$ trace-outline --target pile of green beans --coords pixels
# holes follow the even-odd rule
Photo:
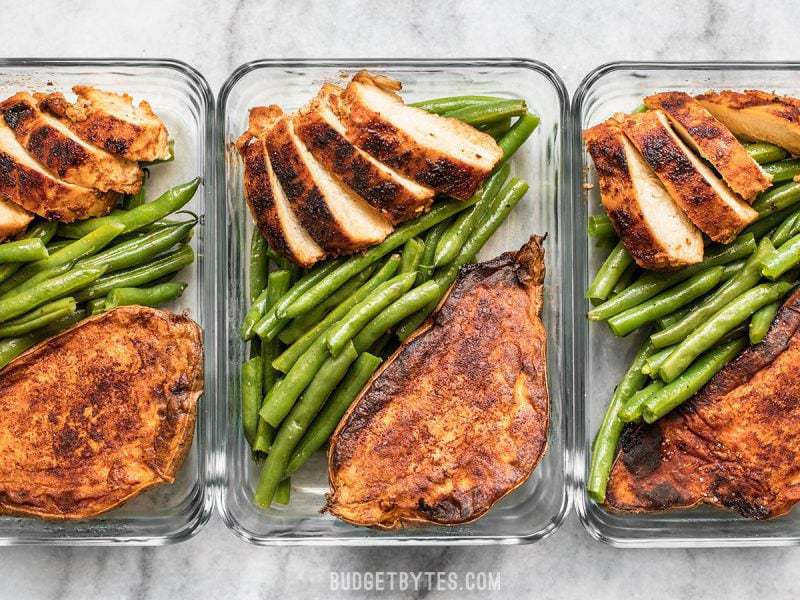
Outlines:
[[[795,288],[800,258],[800,184],[792,180],[800,171],[800,159],[790,158],[784,150],[770,143],[744,144],[748,152],[773,178],[773,187],[756,198],[752,206],[759,214],[757,220],[749,226],[730,244],[708,246],[703,262],[671,272],[647,272],[637,278],[630,274],[637,272],[621,242],[614,247],[590,284],[586,296],[594,305],[587,313],[591,321],[606,321],[614,335],[623,336],[649,329],[645,343],[614,392],[593,446],[587,491],[597,503],[604,502],[607,482],[622,430],[626,423],[654,422],[679,406],[694,395],[749,343],[756,344],[763,340],[784,298]],[[587,224],[588,235],[598,240],[616,240],[617,236],[607,215],[592,215]]]
[[[327,261],[304,272],[278,294],[271,294],[273,274],[288,264],[271,250],[257,230],[250,242],[249,281],[249,307],[239,328],[242,339],[250,344],[249,357],[240,371],[242,429],[256,459],[265,459],[254,498],[257,505],[267,507],[288,492],[289,478],[326,442],[355,398],[382,362],[390,348],[409,335],[432,312],[464,266],[471,262],[527,191],[528,185],[511,175],[510,158],[538,126],[539,118],[527,112],[525,101],[484,96],[463,96],[431,100],[415,106],[468,123],[495,137],[504,154],[501,162],[472,198],[465,201],[443,199],[427,213],[401,225],[381,243],[356,256]]]
[[[30,347],[90,316],[124,305],[160,306],[176,299],[183,293],[187,284],[163,280],[193,262],[194,254],[188,243],[198,218],[162,225],[150,230],[155,223],[185,206],[197,190],[199,178],[190,182],[176,186],[151,202],[144,202],[144,192],[123,200],[124,208],[115,209],[111,215],[66,225],[43,221],[36,222],[21,240],[0,244],[0,366],[4,366]],[[135,230],[138,235],[122,236]]]

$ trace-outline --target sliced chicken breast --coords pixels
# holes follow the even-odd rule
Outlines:
[[[665,92],[647,97],[644,101],[645,105],[652,109],[660,109],[668,118],[673,128],[688,145],[713,166],[732,190],[746,200],[752,202],[758,194],[770,187],[772,180],[750,156],[742,145],[727,128],[697,101],[685,92]]]
[[[50,174],[32,158],[18,142],[13,132],[4,122],[0,120],[0,196],[1,196],[44,218],[64,222],[68,222],[107,214],[117,202],[118,195],[112,192],[103,192],[66,182]]]
[[[24,232],[33,219],[33,214],[14,203],[0,197],[0,241],[16,237]]]
[[[653,270],[673,269],[700,262],[703,258],[703,240],[700,232],[673,200],[634,146],[626,139],[618,122],[614,120],[609,120],[584,132],[583,137],[595,165],[598,177],[602,202],[613,224],[625,247],[640,267]]]
[[[140,190],[143,180],[143,173],[136,162],[114,156],[84,141],[56,118],[39,110],[37,102],[31,94],[21,92],[0,103],[0,112],[7,126],[12,129],[18,140],[28,153],[51,172],[67,182],[104,191],[113,191],[134,195]]]
[[[347,137],[353,143],[390,167],[421,184],[459,199],[469,198],[502,158],[503,152],[491,136],[457,120],[436,115],[405,104],[398,94],[400,82],[363,71],[355,75],[342,94],[339,116],[347,127]]]
[[[73,92],[79,97],[75,103],[69,103],[60,92],[37,96],[41,109],[57,117],[81,138],[116,156],[135,161],[150,161],[167,159],[170,155],[168,135],[165,125],[146,101],[141,101],[138,106],[133,106],[133,99],[128,95],[103,91],[87,86],[73,86]]]
[[[271,247],[283,256],[301,266],[307,267],[325,258],[325,253],[302,226],[293,212],[271,165],[265,139],[266,134],[283,115],[283,111],[276,105],[265,107],[257,107],[250,110],[249,129],[236,141],[236,146],[243,160],[244,166],[244,189],[247,202],[256,225]]]
[[[274,171],[298,220],[322,249],[330,255],[346,254],[380,242],[392,231],[392,226],[378,211],[342,184],[319,163],[295,133],[291,116],[284,116],[275,124],[266,137],[269,156]]]
[[[436,193],[433,189],[418,184],[377,161],[368,154],[346,140],[346,129],[337,116],[335,107],[339,104],[342,88],[325,83],[316,98],[298,114],[294,121],[294,127],[297,134],[316,159],[350,188],[383,214],[391,223],[396,224],[410,219],[428,209]]]
[[[754,141],[764,141],[776,144],[795,155],[800,155],[800,100],[756,90],[749,90],[742,92],[731,91],[713,92],[699,95],[695,98],[734,134],[745,140]]]
[[[700,230],[716,242],[728,243],[745,227],[757,218],[757,212],[739,198],[690,150],[670,127],[667,117],[659,109],[643,113],[628,115],[623,122],[622,127],[625,134],[637,148],[674,200]]]

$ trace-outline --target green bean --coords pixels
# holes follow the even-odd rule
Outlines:
[[[3,326],[12,326],[28,322],[28,321],[35,320],[47,314],[65,309],[69,309],[70,313],[76,310],[76,302],[74,298],[70,297],[65,297],[42,305],[36,309],[22,315],[12,320],[5,322]]]
[[[656,325],[661,329],[666,329],[679,321],[691,312],[700,302],[695,302],[680,309],[668,315],[657,320]]]
[[[113,289],[119,287],[137,287],[152,282],[165,276],[179,271],[193,262],[194,258],[194,253],[190,246],[184,245],[175,251],[161,258],[143,266],[121,271],[102,277],[89,286],[82,290],[76,295],[76,299],[80,302],[107,295]],[[105,265],[96,268],[106,269]]]
[[[14,338],[10,338],[0,341],[0,368],[4,367],[27,350],[37,344],[70,328],[86,316],[85,312],[79,310],[39,329],[22,336]]]
[[[269,506],[280,481],[284,478],[290,457],[301,438],[324,403],[345,375],[349,367],[357,359],[357,352],[350,342],[336,357],[328,358],[315,374],[313,380],[300,400],[292,408],[286,420],[279,429],[261,472],[255,495],[256,504],[263,507]]]
[[[666,384],[660,381],[654,381],[641,390],[637,392],[632,396],[627,401],[620,412],[620,418],[624,423],[639,422],[642,417],[642,411],[644,403],[653,395],[661,390]]]
[[[354,277],[330,296],[322,303],[310,311],[296,318],[284,329],[280,333],[278,337],[285,344],[292,344],[326,317],[326,315],[345,301],[357,290],[368,281],[375,271],[376,265],[372,265]],[[401,262],[400,256],[397,262]]]
[[[757,241],[766,236],[771,234],[785,219],[789,218],[794,210],[794,207],[789,207],[766,215],[752,223],[743,230],[739,235],[752,234]]]
[[[276,385],[278,378],[277,371],[272,367],[272,362],[278,354],[279,344],[277,339],[261,342],[262,380],[262,396],[259,402],[259,411],[267,394]],[[268,274],[266,305],[271,308],[287,291],[291,285],[292,275],[289,270],[276,270]],[[267,453],[274,435],[274,428],[265,420],[259,416],[257,422],[256,436],[252,447],[255,452]]]
[[[751,207],[759,213],[759,219],[786,208],[794,206],[800,201],[800,183],[795,182],[791,182],[771,189],[758,197]]]
[[[723,276],[722,281],[724,282],[729,280],[733,278],[737,275],[743,270],[746,265],[747,261],[745,260],[740,260],[732,263],[726,264],[723,268]]]
[[[752,233],[739,237],[731,244],[706,253],[706,257],[702,262],[671,273],[649,272],[645,274],[621,293],[589,311],[588,318],[592,320],[605,320],[643,302],[669,287],[685,280],[706,269],[727,264],[753,254],[756,249],[756,244]]]
[[[484,125],[479,129],[485,133],[491,136],[496,140],[500,139],[511,129],[512,123],[511,118],[506,118]]]
[[[762,307],[753,314],[749,326],[749,339],[751,344],[755,345],[763,340],[772,324],[781,304],[778,300]]]
[[[434,267],[442,267],[453,261],[477,225],[485,220],[488,211],[497,197],[510,173],[510,165],[504,165],[489,178],[479,193],[479,200],[472,208],[459,214],[438,240],[434,251],[432,263]]]
[[[76,303],[71,297],[71,306],[62,306],[32,317],[32,313],[39,313],[41,309],[33,311],[14,320],[0,325],[0,337],[4,338],[21,336],[41,328],[55,321],[72,314],[76,311]]]
[[[254,230],[252,236],[251,240],[249,272],[250,282],[250,303],[253,303],[266,286],[269,267],[269,259],[266,253],[267,243],[258,230]]]
[[[745,321],[761,307],[777,300],[787,293],[792,287],[790,283],[781,282],[772,284],[763,284],[755,287],[742,294],[707,320],[685,338],[660,367],[659,374],[664,381],[668,383],[674,381],[697,357],[715,344],[730,331]]]
[[[432,99],[410,104],[412,106],[437,114],[441,114],[471,106],[478,106],[484,104],[489,104],[502,99],[494,96],[473,96],[455,96]]]
[[[586,485],[587,493],[598,503],[604,503],[608,479],[616,452],[617,446],[624,424],[618,415],[631,396],[642,387],[648,378],[640,372],[646,359],[654,351],[652,346],[648,341],[639,350],[629,368],[616,388],[614,392],[593,445],[590,471]]]
[[[38,283],[27,289],[9,294],[0,299],[0,321],[5,321],[29,311],[48,302],[68,295],[72,292],[84,288],[102,276],[104,269],[100,268],[86,268],[74,269],[62,275]]]
[[[115,272],[119,270],[142,265],[179,243],[187,243],[195,222],[183,223],[185,224],[160,229],[137,238],[118,243],[95,255],[81,259],[75,266],[94,266],[103,265],[107,267],[107,273]]]
[[[255,335],[254,327],[264,319],[270,319],[270,326],[274,326],[278,319],[275,313],[275,306],[270,307],[268,313],[266,305],[267,293],[265,289],[251,306],[242,322],[240,329],[240,335],[243,340],[248,340]],[[280,300],[282,302],[290,302],[323,278],[338,268],[341,263],[335,260],[323,263],[314,267],[292,286]]]
[[[611,296],[618,294],[628,287],[641,272],[637,265],[633,263],[626,268],[615,285],[611,292]]]
[[[304,391],[321,367],[330,356],[327,347],[325,335],[318,337],[306,351],[297,360],[283,379],[278,382],[269,392],[259,413],[272,427],[277,427],[290,411],[296,400]]]
[[[723,275],[723,267],[719,266],[699,273],[672,288],[668,289],[645,302],[620,313],[610,318],[608,324],[616,336],[624,336],[641,327],[671,313],[684,306],[708,292],[719,284]]]
[[[356,305],[339,321],[330,327],[326,336],[328,349],[333,356],[337,356],[345,346],[367,323],[393,302],[402,296],[413,286],[416,279],[416,273],[404,273],[397,276],[379,286],[362,301]]]
[[[689,368],[663,388],[648,398],[642,409],[642,415],[646,423],[652,423],[668,413],[694,395],[743,349],[746,343],[744,338],[740,338],[710,350],[698,358]]]
[[[762,274],[766,277],[773,280],[776,279],[800,263],[800,233],[790,239],[774,252],[770,255],[763,258],[762,263]]]
[[[139,206],[140,206],[146,202],[145,187],[146,180],[149,178],[149,171],[145,168],[143,171],[143,181],[141,186],[137,193],[130,195],[126,195],[123,201],[123,208],[126,210],[130,210]]]
[[[604,301],[611,295],[611,293],[614,287],[619,280],[626,269],[633,264],[633,260],[621,241],[620,240],[601,266],[586,293],[587,299]]]
[[[405,273],[416,272],[424,250],[424,242],[417,238],[411,238],[403,247],[400,269],[400,273]]]
[[[255,439],[259,416],[258,412],[260,408],[262,397],[262,370],[261,357],[257,356],[247,361],[242,365],[241,374],[242,414],[242,423],[244,434],[249,444],[253,446]]]
[[[742,270],[689,314],[669,327],[652,334],[651,340],[655,348],[664,348],[679,343],[700,326],[739,296],[755,286],[761,280],[761,268],[762,260],[774,252],[774,248],[768,238],[763,238],[755,254],[750,257]]]
[[[539,117],[531,113],[524,113],[515,123],[509,131],[498,143],[504,153],[503,161],[507,161],[521,146],[528,138],[538,126],[540,121]]]
[[[775,247],[779,247],[788,241],[794,234],[793,232],[797,225],[800,218],[800,209],[798,209],[793,212],[777,226],[770,236],[770,239]]]
[[[743,144],[749,155],[757,162],[761,164],[770,163],[784,159],[789,155],[786,151],[773,144],[760,142],[758,143],[751,143]]]
[[[93,316],[101,313],[105,311],[105,298],[98,298],[91,300],[86,303],[86,309],[88,312],[88,314]]]
[[[454,219],[448,219],[437,224],[428,231],[425,238],[425,245],[418,269],[417,286],[430,279],[434,270],[433,260],[438,242],[446,230],[451,226]]]
[[[153,201],[141,205],[128,211],[116,211],[107,216],[94,218],[75,223],[59,226],[59,234],[63,237],[80,238],[100,227],[109,223],[123,223],[125,232],[132,232],[151,224],[171,213],[180,209],[192,199],[200,183],[200,177],[170,189]]]
[[[648,356],[642,369],[642,373],[651,377],[654,378],[658,377],[658,371],[660,367],[666,359],[677,346],[677,344],[664,348]]]
[[[281,481],[276,489],[273,499],[273,503],[284,505],[288,505],[290,501],[291,495],[291,483],[289,477]]]
[[[399,256],[393,254],[371,278],[323,319],[290,346],[272,363],[275,368],[284,373],[288,372],[298,359],[313,343],[319,337],[331,326],[342,318],[355,306],[365,299],[380,285],[393,277],[399,266],[401,260]]]
[[[41,239],[37,238],[29,238],[15,241],[7,242],[0,244],[0,263],[23,263],[37,261],[48,257],[48,251]]]
[[[592,237],[599,239],[613,239],[617,237],[617,235],[611,222],[607,215],[603,214],[591,215],[587,223],[587,233]]]
[[[55,234],[58,226],[57,222],[53,221],[40,221],[36,223],[24,234],[23,239],[40,239],[44,244],[48,244]],[[0,266],[0,283],[4,282],[18,271],[23,265],[19,263],[7,263]]]
[[[483,246],[505,220],[510,212],[521,200],[528,189],[528,183],[512,177],[503,187],[492,206],[487,219],[479,223],[477,227],[451,264],[437,271],[434,278],[440,290],[440,298],[445,295],[451,284],[455,281],[461,268],[473,260]],[[397,335],[400,340],[406,339],[428,316],[438,305],[439,299],[409,317],[398,326]]]
[[[315,284],[287,306],[277,312],[277,317],[292,318],[309,311],[325,299],[354,275],[374,263],[393,250],[401,246],[407,241],[447,218],[472,206],[479,198],[474,195],[469,201],[446,201],[441,203],[426,214],[405,223],[399,227],[380,244],[371,248],[359,256],[353,257],[340,265],[337,269]]]
[[[764,165],[762,168],[766,173],[772,176],[772,185],[791,180],[800,173],[800,159],[788,159],[774,162]]]
[[[295,448],[286,468],[286,475],[291,475],[299,470],[311,457],[314,453],[324,445],[339,423],[347,410],[381,363],[381,358],[365,352],[359,356],[322,410],[316,417]]]
[[[377,340],[399,322],[441,297],[441,291],[438,285],[433,281],[428,281],[404,294],[376,316],[354,337],[353,342],[357,351],[362,352],[370,349]]]
[[[510,117],[517,117],[526,114],[527,108],[525,101],[520,99],[514,99],[510,100],[498,100],[493,102],[482,103],[449,111],[443,116],[456,119],[474,126],[477,126],[486,124]]]
[[[178,282],[167,282],[148,287],[120,287],[112,289],[108,294],[105,301],[105,307],[107,311],[121,306],[134,305],[156,307],[174,300],[180,296],[187,286],[187,284]]]

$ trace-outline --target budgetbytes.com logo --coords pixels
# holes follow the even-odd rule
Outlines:
[[[331,571],[329,579],[329,591],[372,592],[419,592],[423,591],[442,592],[450,591],[477,592],[496,591],[500,589],[500,577],[498,572],[478,571],[457,572],[453,571]]]

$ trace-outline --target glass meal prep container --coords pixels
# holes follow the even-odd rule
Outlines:
[[[760,89],[800,97],[799,63],[741,63],[727,62],[705,63],[642,63],[624,62],[604,65],[591,72],[580,85],[573,100],[572,125],[574,187],[572,221],[575,245],[574,341],[571,360],[576,411],[575,430],[575,503],[580,519],[593,537],[616,546],[645,547],[788,545],[800,543],[800,510],[796,509],[785,516],[765,521],[754,521],[725,510],[705,506],[694,509],[637,514],[620,514],[607,511],[589,498],[585,489],[590,463],[590,448],[613,391],[643,340],[643,336],[615,337],[604,323],[590,323],[585,317],[588,305],[584,292],[608,252],[592,242],[586,232],[587,216],[602,212],[595,172],[581,139],[581,132],[617,112],[629,112],[641,104],[643,97],[656,92],[675,90],[697,93],[713,89]]]
[[[219,203],[224,203],[227,244],[221,244],[220,290],[223,302],[224,328],[221,332],[223,353],[227,356],[220,366],[220,393],[216,455],[222,463],[218,505],[224,521],[239,537],[256,544],[320,544],[349,545],[525,543],[541,539],[557,529],[568,509],[567,474],[571,406],[562,369],[569,326],[563,306],[569,292],[571,229],[561,227],[568,215],[567,106],[567,94],[561,81],[549,67],[530,60],[318,60],[296,61],[267,60],[247,63],[235,71],[220,90],[217,126],[219,148],[223,153],[218,162]],[[368,69],[401,80],[406,102],[458,94],[486,94],[524,98],[542,123],[512,161],[513,173],[530,182],[530,191],[479,254],[480,261],[520,246],[534,233],[547,233],[544,321],[548,332],[548,367],[552,417],[548,451],[530,479],[478,521],[465,526],[419,528],[385,532],[351,526],[321,512],[328,487],[325,452],[321,451],[292,478],[291,504],[263,510],[255,506],[252,499],[260,468],[252,459],[240,423],[240,370],[246,348],[237,331],[247,308],[247,260],[253,224],[242,193],[242,162],[231,144],[246,128],[249,107],[276,103],[291,112],[309,101],[325,81],[344,83],[360,69]]]
[[[146,185],[148,200],[179,183],[201,175],[203,182],[193,199],[185,208],[201,217],[191,243],[196,253],[195,263],[181,272],[179,279],[189,284],[182,296],[166,308],[179,312],[186,311],[204,330],[205,393],[198,401],[197,422],[192,446],[173,484],[164,484],[151,489],[119,508],[92,519],[74,522],[43,521],[29,518],[0,517],[0,545],[25,544],[78,545],[103,544],[153,545],[180,541],[191,537],[209,518],[212,506],[210,455],[215,378],[217,312],[214,271],[207,266],[215,264],[215,247],[211,235],[219,221],[213,200],[213,177],[211,145],[213,98],[205,80],[197,71],[185,64],[169,60],[0,59],[0,97],[5,98],[19,91],[63,91],[69,98],[73,84],[82,84],[132,95],[136,103],[145,98],[165,122],[175,145],[175,161],[150,167],[151,176]]]

